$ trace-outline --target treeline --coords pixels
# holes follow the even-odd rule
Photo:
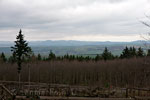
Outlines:
[[[140,47],[136,49],[135,47],[128,47],[126,46],[123,50],[121,54],[120,55],[120,56],[113,55],[107,48],[106,46],[102,54],[98,54],[94,57],[86,56],[73,55],[67,54],[63,56],[56,56],[56,54],[51,51],[50,52],[48,55],[48,57],[44,57],[40,54],[36,55],[32,54],[29,58],[25,58],[24,56],[23,60],[26,61],[30,61],[35,60],[42,61],[57,60],[64,60],[75,61],[73,60],[82,61],[87,61],[94,60],[92,61],[106,60],[104,61],[108,60],[121,59],[127,58],[140,57],[150,56],[150,48],[147,52],[146,54],[143,49]],[[15,61],[15,60],[14,56],[10,56],[9,58],[6,58],[5,54],[2,52],[0,55],[0,61],[5,62],[9,62],[14,63]]]

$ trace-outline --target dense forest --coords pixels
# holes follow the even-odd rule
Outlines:
[[[56,57],[54,53],[51,51],[48,57],[42,57],[39,53],[36,57],[36,55],[32,55],[29,59],[23,59],[25,60],[22,66],[21,75],[21,81],[28,81],[28,77],[29,69],[30,66],[31,74],[31,81],[34,82],[40,82],[56,84],[60,84],[81,85],[96,85],[106,87],[130,87],[128,86],[135,87],[149,87],[150,80],[150,70],[149,66],[150,58],[150,53],[148,50],[148,54],[144,53],[142,49],[138,48],[137,50],[133,47],[128,48],[127,46],[122,52],[122,53],[119,57],[117,56],[112,55],[110,51],[106,48],[102,54],[96,56],[95,58],[79,56],[71,55],[68,54],[61,57]],[[0,75],[0,80],[7,81],[16,81],[18,80],[17,69],[17,65],[13,56],[7,59],[4,53],[1,54]]]

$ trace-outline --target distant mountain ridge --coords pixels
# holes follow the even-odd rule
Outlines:
[[[29,41],[29,45],[32,46],[36,47],[38,46],[42,47],[40,46],[80,46],[95,45],[112,45],[117,44],[115,45],[120,44],[137,44],[150,43],[149,41],[145,41],[141,40],[129,42],[118,42],[104,41],[105,42],[97,41],[83,41],[69,40],[57,40],[55,41],[51,40],[47,40],[45,41]],[[0,41],[0,47],[9,47],[14,45],[14,42],[12,41]]]
[[[146,44],[150,45],[150,42],[146,41],[141,41],[141,40],[129,42],[112,42],[108,41],[102,42],[96,41],[98,42],[88,41],[77,41],[71,40],[67,41],[63,40],[56,41],[48,40],[46,41],[29,41],[29,47],[30,45],[35,54],[37,54],[39,53],[46,56],[49,54],[50,50],[51,50],[57,55],[73,54],[74,55],[88,55],[93,56],[102,53],[105,47],[107,47],[109,51],[110,51],[115,55],[120,55],[122,51],[126,46],[130,47],[134,46],[136,49],[140,47],[141,47],[145,50],[149,49],[144,45]],[[14,45],[14,42],[6,41],[0,41],[0,53],[3,52],[7,54],[7,55],[11,55],[11,49],[10,47]]]

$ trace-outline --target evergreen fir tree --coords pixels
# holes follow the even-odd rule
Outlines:
[[[137,53],[138,58],[139,57],[143,57],[144,56],[144,52],[142,48],[140,47],[139,46]]]
[[[123,50],[121,56],[120,54],[120,58],[129,58],[130,56],[130,52],[127,46],[125,46],[127,47]]]
[[[85,59],[87,61],[91,60],[92,59],[88,56],[86,56]]]
[[[56,56],[51,50],[50,53],[48,57],[48,60],[53,60],[57,57]]]
[[[17,62],[18,67],[19,81],[19,89],[20,87],[20,74],[22,66],[23,58],[24,57],[29,57],[31,52],[31,48],[27,45],[29,44],[24,40],[24,35],[23,35],[21,30],[20,29],[18,36],[17,35],[14,47],[11,47],[11,51],[13,52],[13,57],[14,57],[16,62]]]
[[[84,59],[84,57],[82,56],[78,56],[78,61],[83,61]]]
[[[130,58],[136,56],[136,49],[134,47],[130,47],[129,52],[128,58]]]
[[[133,49],[131,46],[129,49],[129,57],[130,57],[134,56],[132,55]]]
[[[106,46],[102,54],[102,58],[106,61],[107,60],[113,59],[113,54],[112,56],[111,52],[109,52],[107,48]]]
[[[97,54],[95,58],[95,61],[97,61],[101,59],[101,56]]]
[[[135,47],[132,47],[132,56],[136,56],[137,54],[136,55],[136,51]]]
[[[71,62],[71,60],[75,60],[75,56],[73,55],[69,55],[69,58],[68,58]]]
[[[0,56],[3,62],[6,62],[7,60],[4,53],[2,52]]]
[[[64,59],[67,59],[68,61],[69,57],[68,52],[65,56],[64,54]]]

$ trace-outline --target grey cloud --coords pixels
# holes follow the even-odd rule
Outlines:
[[[117,3],[115,2],[119,3],[117,2],[122,2],[126,0],[108,0],[112,3]]]
[[[41,37],[46,35],[51,35],[50,38],[56,38],[55,35],[62,37],[74,35],[84,35],[99,34],[118,35],[122,35],[137,34],[138,32],[145,31],[143,32],[148,31],[143,28],[140,31],[139,27],[140,29],[143,25],[139,22],[138,22],[137,18],[143,17],[144,13],[148,8],[149,5],[147,0],[92,0],[57,0],[53,1],[49,0],[12,0],[0,0],[0,36],[2,34],[1,30],[8,30],[12,29],[17,30],[21,28],[25,29],[26,31],[30,33],[30,36],[38,36],[35,34],[40,34]],[[144,6],[139,6],[141,5],[146,5]],[[41,34],[39,33],[43,33],[43,35]],[[137,28],[137,31],[133,31],[136,30]],[[9,33],[8,31],[7,34]]]

